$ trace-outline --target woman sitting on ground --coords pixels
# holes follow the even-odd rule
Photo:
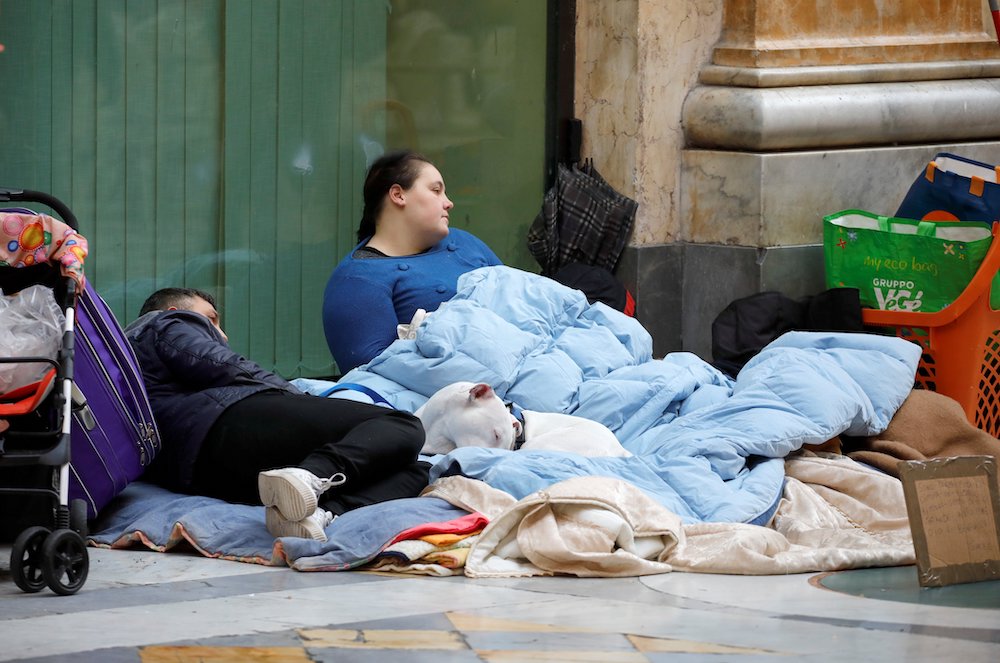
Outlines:
[[[363,189],[364,209],[357,235],[360,243],[335,268],[326,286],[322,315],[327,342],[341,374],[369,361],[397,339],[397,325],[409,323],[418,309],[432,311],[455,295],[459,276],[476,268],[503,264],[487,245],[470,233],[449,227],[449,213],[454,205],[445,193],[445,184],[439,170],[424,157],[413,152],[403,151],[384,155],[370,166]]]

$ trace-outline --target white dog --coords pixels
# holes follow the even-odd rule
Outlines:
[[[421,453],[430,454],[446,453],[459,447],[472,446],[517,450],[539,449],[565,451],[587,456],[630,456],[610,430],[600,423],[579,417],[556,413],[545,413],[523,410],[523,424],[510,411],[489,385],[483,383],[457,382],[438,390],[415,414],[422,420],[427,439]]]

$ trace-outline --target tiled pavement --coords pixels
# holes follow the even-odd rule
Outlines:
[[[204,558],[194,554],[90,549],[90,577],[77,595],[59,598],[48,590],[24,595],[9,578],[9,546],[0,548],[0,661],[79,661],[163,663],[260,661],[269,663],[318,661],[422,663],[544,661],[784,661],[806,657],[822,661],[1000,661],[1000,581],[968,585],[947,591],[918,589],[914,567],[824,574],[756,577],[675,573],[624,579],[534,578],[481,580],[356,572],[307,573]]]

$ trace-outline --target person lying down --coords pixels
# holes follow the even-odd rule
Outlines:
[[[135,350],[157,424],[160,428],[162,447],[143,479],[173,491],[219,498],[233,503],[264,504],[267,530],[275,537],[292,536],[326,541],[325,527],[338,515],[359,507],[396,498],[416,496],[428,483],[428,464],[417,459],[425,437],[420,420],[411,413],[348,400],[322,398],[304,393],[284,379],[231,350],[211,294],[188,288],[166,288],[149,296],[135,321],[126,327],[126,335]]]

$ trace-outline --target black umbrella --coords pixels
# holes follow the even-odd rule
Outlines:
[[[619,193],[604,180],[588,158],[582,168],[575,163],[570,166],[560,163],[555,185],[546,193],[541,210],[529,228],[527,237],[529,250],[540,265],[544,275],[551,276],[567,264],[578,262],[613,271],[621,255],[633,226],[638,205],[635,201]]]

